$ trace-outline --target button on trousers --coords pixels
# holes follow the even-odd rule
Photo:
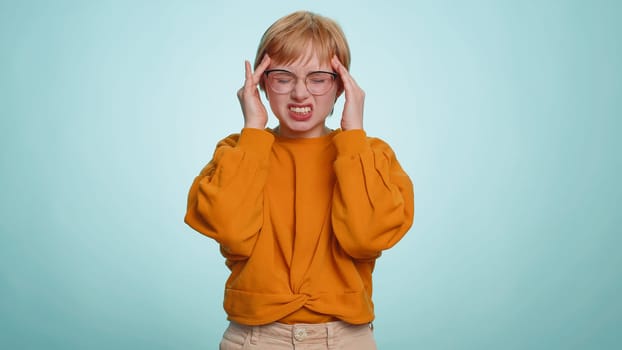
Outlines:
[[[290,325],[279,323],[273,323],[261,326],[246,326],[231,322],[224,334],[220,346],[220,350],[261,350],[265,349],[278,350],[377,350],[371,324],[353,325],[340,321],[317,324],[300,324]]]

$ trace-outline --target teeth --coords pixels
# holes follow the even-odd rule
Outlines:
[[[296,113],[309,113],[311,109],[310,107],[291,107],[290,110]]]

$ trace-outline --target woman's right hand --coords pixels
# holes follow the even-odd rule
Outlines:
[[[244,86],[238,90],[237,94],[242,110],[244,117],[244,128],[252,128],[265,129],[268,119],[267,111],[260,98],[259,91],[257,87],[261,79],[264,72],[270,64],[270,57],[266,54],[254,72],[252,72],[251,66],[248,60],[245,61],[245,79]]]

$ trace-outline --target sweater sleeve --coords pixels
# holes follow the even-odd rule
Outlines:
[[[250,256],[263,222],[263,192],[269,168],[269,155],[274,139],[272,134],[264,130],[247,128],[242,130],[241,134],[231,135],[218,143],[212,159],[195,179],[189,191],[185,222],[195,230],[215,240],[220,244],[222,254],[231,259],[244,259]]]
[[[333,229],[339,243],[346,253],[356,259],[368,259],[378,257],[382,251],[392,247],[404,236],[411,226],[414,218],[414,192],[411,180],[401,167],[389,145],[376,138],[367,138],[363,129],[340,132],[334,139],[337,155],[334,165],[337,180],[333,196],[332,219]]]

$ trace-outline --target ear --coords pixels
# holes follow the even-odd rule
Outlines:
[[[337,78],[338,86],[337,92],[336,94],[335,101],[343,94],[345,90],[344,87],[343,82],[342,82],[340,77]]]
[[[337,92],[335,96],[335,103],[336,103],[340,96],[344,93],[344,89],[340,87],[337,91]]]

